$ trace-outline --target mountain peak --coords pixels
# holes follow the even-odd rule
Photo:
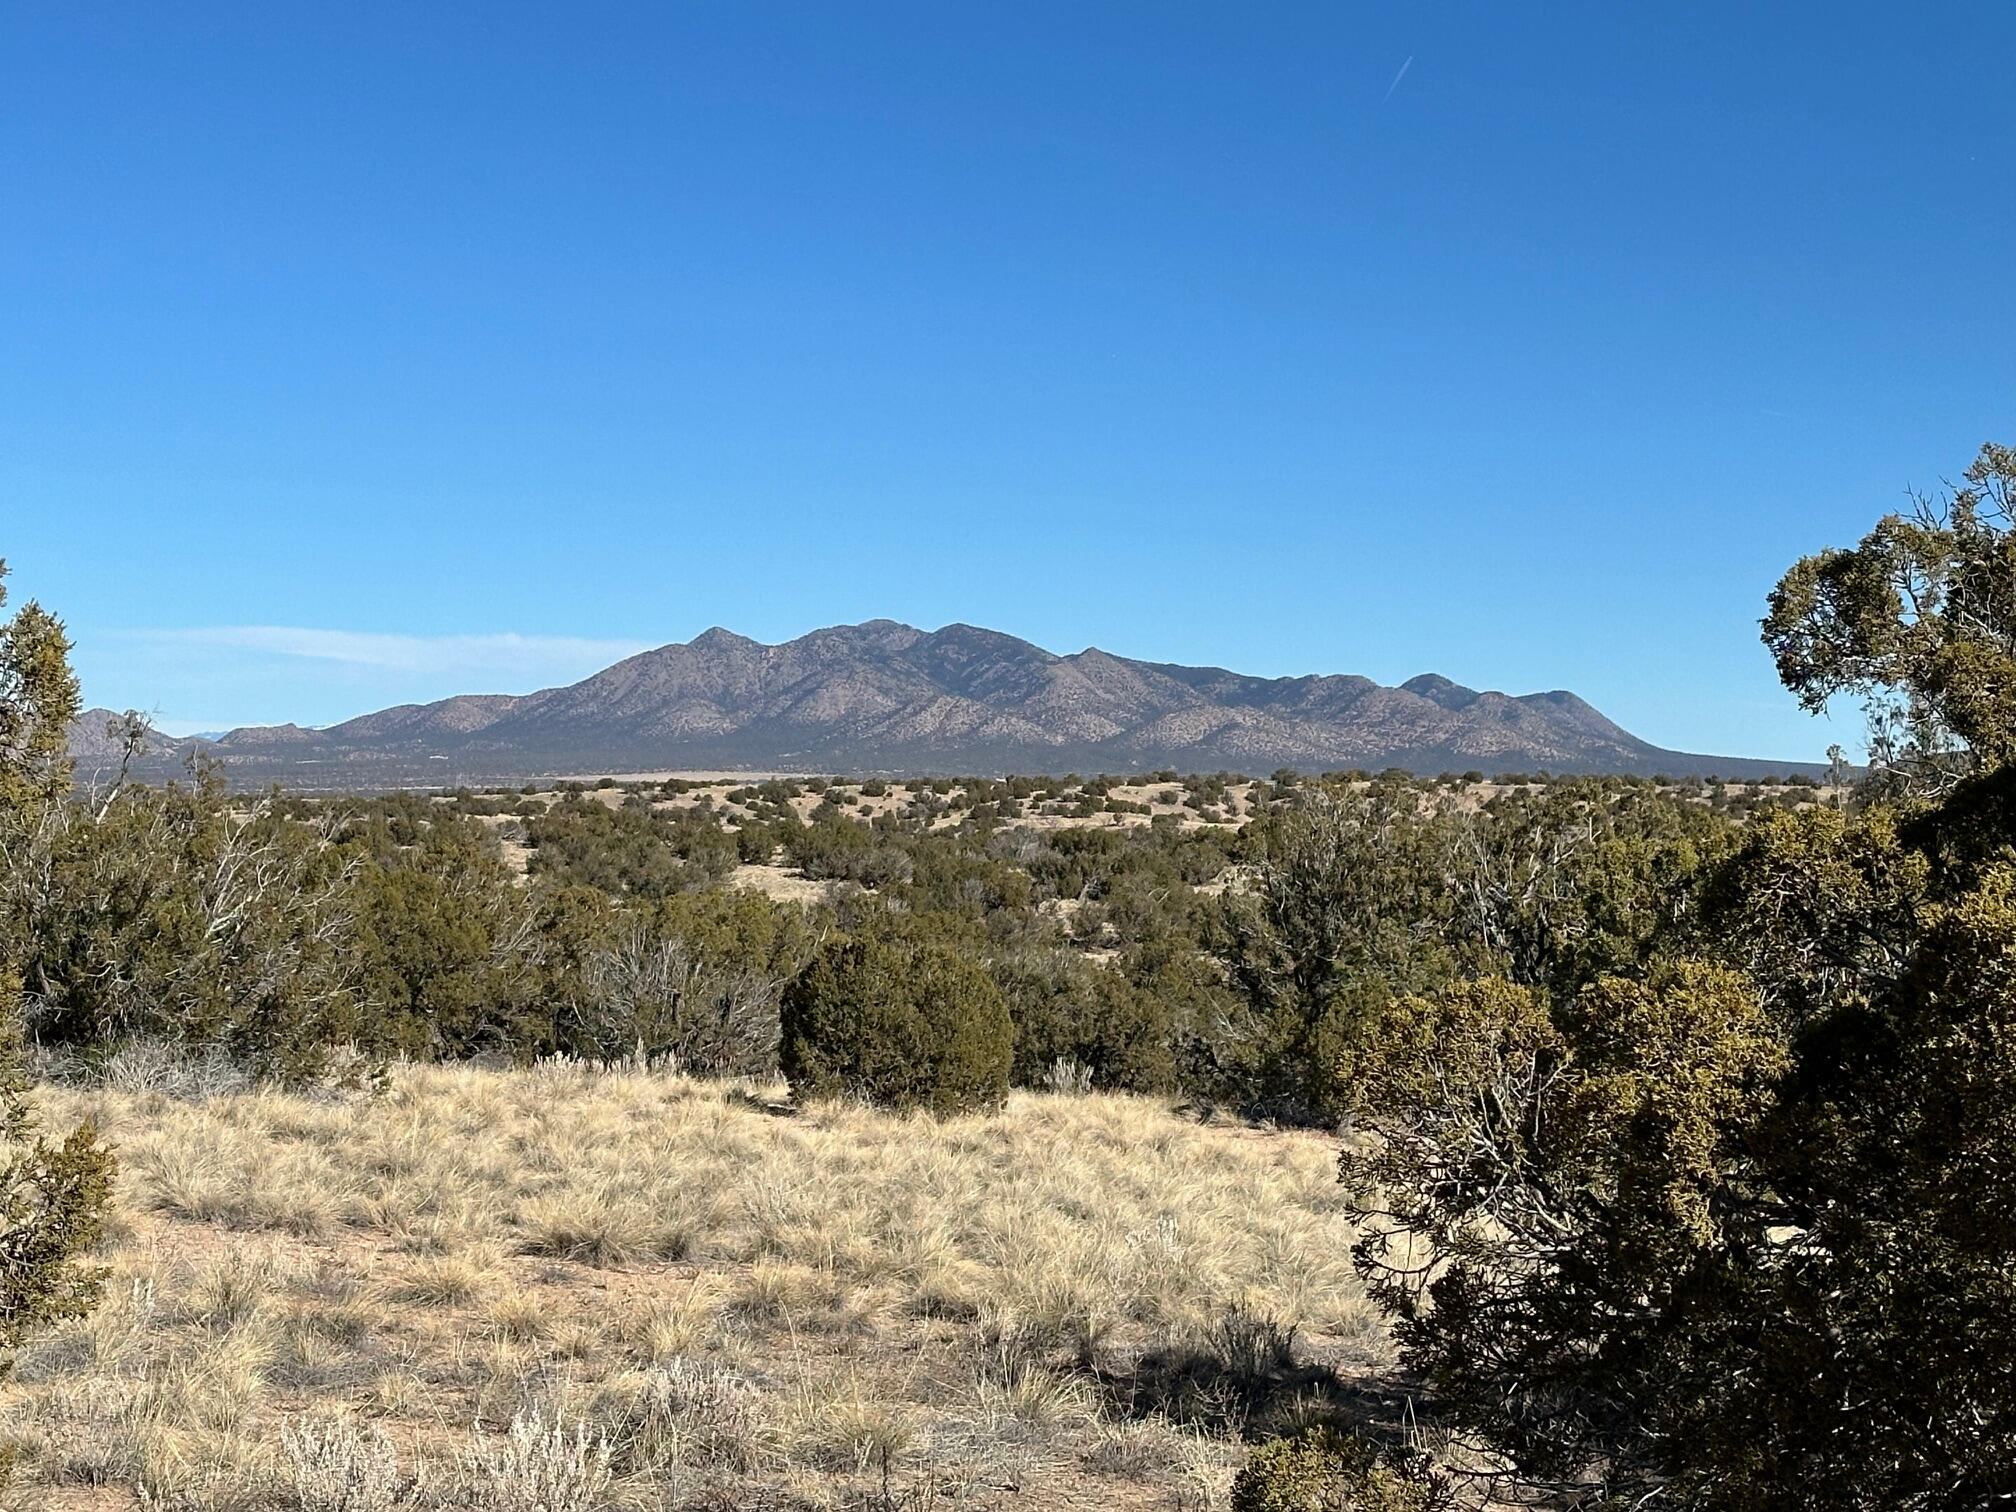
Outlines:
[[[861,646],[883,651],[901,651],[924,637],[924,632],[904,622],[886,618],[875,618],[852,624],[833,625],[809,632],[795,640],[781,643],[779,650],[816,645],[846,647]]]
[[[1453,712],[1465,709],[1476,703],[1481,695],[1475,690],[1463,686],[1444,676],[1434,673],[1423,673],[1399,685],[1402,690],[1426,699],[1440,707]]]
[[[712,651],[756,648],[759,643],[717,625],[707,629],[688,643],[690,649]]]
[[[924,639],[938,648],[958,647],[1004,654],[1030,654],[1050,660],[1052,654],[1029,642],[1009,634],[961,622],[954,622],[926,635]]]

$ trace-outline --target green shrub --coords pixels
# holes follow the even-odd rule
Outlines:
[[[361,1037],[375,1048],[422,1057],[457,1056],[518,1041],[532,983],[532,952],[528,950],[528,899],[487,844],[455,831],[436,831],[424,845],[366,865],[354,886],[359,918],[354,948],[362,973]]]
[[[1172,1026],[1164,999],[1137,986],[1121,969],[1095,966],[1065,950],[1023,951],[996,965],[994,975],[1008,1003],[1014,1023],[1013,1081],[1019,1086],[1044,1087],[1059,1060],[1085,1067],[1097,1088],[1152,1093],[1171,1091],[1176,1083]]]
[[[1438,1482],[1418,1471],[1382,1462],[1380,1454],[1362,1439],[1327,1428],[1318,1428],[1292,1437],[1269,1440],[1256,1448],[1234,1482],[1231,1497],[1232,1512],[1429,1512],[1443,1503]]]
[[[949,941],[893,918],[827,942],[785,989],[782,1004],[781,1063],[797,1097],[852,1095],[894,1108],[926,1107],[941,1113],[997,1104],[1005,1096],[1012,1057],[1013,1027],[1007,1004],[981,963]]]
[[[328,1047],[356,1035],[360,972],[350,869],[321,826],[291,817],[271,798],[232,805],[213,775],[199,774],[195,782],[158,789],[131,786],[99,806],[60,802],[23,838],[39,856],[43,882],[0,899],[1,948],[18,964],[38,1038],[89,1048],[150,1036],[218,1047],[285,1079],[315,1074]]]

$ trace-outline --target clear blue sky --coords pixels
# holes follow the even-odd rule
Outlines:
[[[1511,692],[1569,686],[1647,738],[1688,749],[1812,759],[1859,721],[1811,722],[1778,689],[1754,628],[1770,583],[1801,552],[1854,539],[1907,488],[1957,474],[1985,439],[2016,440],[2010,7],[658,4],[105,5],[17,0],[0,12],[0,544],[15,584],[68,618],[91,701],[156,710],[170,729],[339,718],[394,701],[570,681],[626,650],[723,625],[768,640],[867,616],[990,625],[1046,644],[1281,673],[1443,674]]]

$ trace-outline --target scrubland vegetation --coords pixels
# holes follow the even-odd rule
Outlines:
[[[17,977],[42,1120],[66,1138],[36,1143],[25,1075],[2,1081],[0,1346],[17,1352],[1,1424],[33,1504],[224,1508],[1138,1505],[1267,1512],[1362,1507],[1989,1508],[2016,1486],[2016,536],[2016,452],[1987,448],[1957,491],[1793,567],[1771,596],[1763,631],[1789,690],[1814,708],[1847,691],[1871,702],[1875,760],[1858,787],[1409,778],[1403,775],[640,784],[346,800],[228,794],[201,771],[172,788],[72,785],[62,734],[77,705],[59,626],[30,605],[0,641],[0,959]]]

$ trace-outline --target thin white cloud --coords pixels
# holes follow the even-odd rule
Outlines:
[[[134,638],[161,649],[233,651],[407,672],[436,673],[536,673],[560,667],[594,669],[649,648],[652,643],[632,640],[499,633],[428,636],[281,626],[212,626],[134,631]]]
[[[1381,101],[1382,106],[1390,100],[1411,67],[1413,60],[1413,55],[1409,55],[1405,60],[1394,77]]]

